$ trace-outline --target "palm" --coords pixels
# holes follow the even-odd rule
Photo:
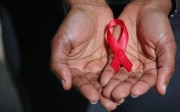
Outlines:
[[[87,4],[83,7],[87,7],[82,9],[82,6],[73,7],[70,11],[61,25],[60,29],[57,32],[52,42],[52,56],[51,61],[53,70],[61,80],[65,80],[66,85],[64,88],[70,90],[71,84],[77,89],[88,99],[92,102],[96,102],[99,98],[99,89],[101,88],[100,84],[98,80],[100,74],[107,62],[107,55],[106,46],[104,40],[104,32],[105,28],[108,23],[113,17],[112,13],[108,6],[92,6]]]
[[[157,19],[155,19],[157,15],[151,15],[151,13],[142,14],[140,18],[136,17],[140,15],[136,15],[132,14],[134,12],[126,12],[126,10],[132,10],[127,7],[128,8],[124,10],[124,13],[126,13],[126,15],[123,15],[123,12],[122,14],[119,18],[124,20],[126,24],[129,34],[129,41],[128,46],[126,50],[127,54],[131,61],[132,61],[133,65],[132,71],[135,72],[139,72],[143,73],[148,72],[156,72],[157,70],[156,64],[157,60],[156,49],[158,42],[159,41],[160,41],[162,37],[161,34],[165,31],[163,31],[162,27],[164,27],[164,21],[160,19],[162,23],[159,22],[159,24],[156,23]],[[135,24],[137,25],[132,25]]]
[[[164,15],[158,12],[154,13],[151,12],[153,11],[147,11],[142,14],[136,15],[134,15],[132,11],[129,14],[128,11],[130,10],[135,7],[129,6],[132,8],[131,9],[127,9],[130,7],[126,7],[128,8],[124,10],[124,12],[119,18],[124,20],[127,24],[128,31],[130,36],[129,38],[130,38],[127,50],[127,53],[129,57],[133,62],[134,66],[133,68],[133,72],[137,72],[137,71],[141,72],[145,72],[149,70],[150,69],[157,69],[157,66],[159,66],[157,62],[159,58],[160,58],[158,53],[161,52],[157,50],[164,50],[161,47],[165,47],[168,43],[172,45],[173,43],[174,45],[174,39],[172,38],[172,34],[170,26],[168,20],[167,16]],[[158,44],[161,44],[160,48],[162,49],[158,49]],[[126,13],[126,15],[122,15],[125,13]],[[137,24],[133,26],[133,24]],[[162,42],[164,43],[159,43]]]
[[[169,22],[167,17],[164,13],[156,11],[155,14],[153,10],[147,10],[139,11],[138,4],[129,4],[118,18],[124,20],[128,30],[129,34],[129,40],[128,45],[126,50],[126,54],[133,64],[132,72],[128,73],[122,67],[116,75],[113,75],[113,72],[109,72],[109,67],[107,67],[108,71],[105,70],[101,78],[101,82],[103,86],[105,86],[103,93],[107,98],[112,98],[116,101],[120,101],[126,97],[130,94],[134,96],[138,96],[143,94],[146,92],[157,83],[157,87],[162,85],[162,81],[167,80],[172,75],[174,67],[175,45],[175,43]],[[113,30],[114,35],[118,34],[119,30],[117,27]],[[160,94],[165,94],[158,87],[157,89]],[[168,78],[166,79],[163,78],[163,75]]]
[[[68,55],[68,62],[69,68],[78,70],[78,71],[83,73],[84,74],[92,73],[93,75],[99,74],[104,67],[107,61],[107,54],[104,42],[104,30],[106,25],[111,18],[112,20],[112,15],[110,12],[106,13],[102,13],[101,11],[105,10],[103,9],[99,11],[98,15],[92,15],[88,14],[84,11],[77,11],[73,10],[70,20],[68,20],[68,25],[66,24],[68,26],[69,26],[68,30],[69,39],[67,39],[71,41],[71,47],[70,52]],[[106,20],[102,19],[104,18],[108,18]],[[71,14],[71,13],[72,12],[68,13]],[[97,9],[96,12],[97,14]]]

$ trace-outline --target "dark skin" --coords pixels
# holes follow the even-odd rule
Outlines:
[[[108,109],[109,104],[112,108],[116,108],[116,103],[106,98],[101,95],[102,87],[99,81],[100,75],[103,69],[107,63],[107,52],[104,35],[106,25],[109,21],[113,19],[113,15],[111,9],[105,4],[98,5],[82,4],[73,6],[63,22],[60,27],[52,41],[52,52],[51,65],[54,72],[62,81],[65,90],[69,90],[72,86],[78,90],[86,98],[92,103],[95,103],[100,100],[105,104]]]
[[[152,87],[156,86],[157,90],[159,94],[164,95],[166,90],[166,86],[168,85],[170,79],[173,74],[174,69],[176,46],[174,38],[169,21],[168,17],[165,11],[163,11],[155,5],[151,5],[151,3],[147,3],[152,6],[143,6],[147,4],[146,3],[141,3],[134,1],[127,6],[118,18],[124,20],[126,24],[129,34],[130,34],[128,47],[126,53],[129,58],[133,64],[132,72],[128,73],[124,68],[119,69],[119,73],[115,75],[111,68],[112,67],[107,66],[107,71],[105,69],[102,75],[101,80],[101,84],[105,86],[103,91],[103,95],[114,100],[123,102],[128,95],[132,95],[133,97],[137,97],[147,92]],[[118,28],[114,28],[114,35],[116,35],[116,32],[120,32]]]
[[[169,81],[174,71],[175,56],[176,50],[176,46],[174,38],[167,15],[171,7],[170,5],[168,10],[164,10],[163,8],[166,4],[159,6],[157,2],[142,4],[141,0],[134,1],[129,4],[120,15],[117,19],[122,19],[126,24],[129,34],[129,42],[126,50],[126,54],[134,66],[129,74],[122,66],[116,74],[114,72],[109,64],[111,61],[113,55],[110,51],[106,42],[105,35],[105,29],[108,22],[114,18],[111,10],[106,3],[102,1],[101,3],[93,2],[93,5],[89,2],[84,3],[80,2],[72,3],[71,8],[52,41],[51,69],[61,81],[65,90],[69,90],[72,86],[77,89],[80,93],[92,103],[100,101],[107,110],[112,110],[116,108],[118,103],[119,104],[123,103],[126,97],[130,95],[137,97],[145,93],[154,86],[156,86],[158,92],[162,95],[164,95]],[[119,33],[119,27],[113,29],[113,34],[116,38]]]

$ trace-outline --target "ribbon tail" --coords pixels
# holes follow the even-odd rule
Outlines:
[[[117,56],[114,56],[114,57],[110,65],[111,65],[111,66],[115,72],[115,73],[118,72],[120,66],[120,62],[118,61]]]
[[[130,72],[132,68],[132,64],[129,59],[128,59],[126,55],[124,55],[122,56],[123,60],[122,58],[123,61],[121,62],[123,66],[124,68],[125,66],[125,69],[129,72]]]

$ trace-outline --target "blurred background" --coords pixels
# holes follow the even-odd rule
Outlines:
[[[54,74],[51,72],[49,67],[51,50],[50,45],[51,40],[56,32],[57,29],[63,20],[65,15],[61,1],[62,0],[0,0],[0,34],[2,34],[3,46],[0,37],[0,112],[73,112],[87,112],[88,104],[89,103],[80,93],[73,89],[69,91],[64,91],[60,83]],[[178,75],[174,75],[168,89],[166,97],[160,97],[156,94],[156,90],[154,88],[149,92],[145,95],[137,99],[128,98],[128,102],[126,102],[116,111],[130,112],[131,109],[139,109],[135,108],[142,104],[147,106],[141,106],[141,109],[145,112],[149,111],[154,112],[155,110],[161,112],[167,111],[170,112],[179,112],[180,108],[177,104],[179,104],[180,100],[179,93],[180,88],[178,80],[180,76]],[[108,2],[114,13],[115,17],[120,13],[129,0],[109,0]],[[171,23],[173,27],[175,38],[177,43],[180,43],[179,35],[179,20],[180,16],[178,14],[175,18],[171,18]],[[175,74],[179,74],[180,72],[178,68],[179,66],[180,58],[176,58],[176,70]],[[3,57],[1,54],[3,47],[4,53],[5,62],[3,61]],[[177,57],[180,57],[179,46],[177,52]],[[161,105],[168,105],[169,106],[158,106]],[[156,102],[152,101],[156,99]],[[131,108],[128,106],[131,105]]]
[[[78,92],[74,90],[66,91],[63,90],[58,80],[55,76],[50,70],[49,66],[50,58],[50,42],[56,31],[62,21],[64,17],[64,12],[61,0],[4,0],[0,0],[0,15],[5,53],[6,64],[1,63],[0,70],[0,112],[72,112],[70,111],[79,112],[85,112],[88,105],[88,101],[81,96]],[[128,1],[122,0],[120,4],[124,5]],[[114,10],[119,9],[115,13],[119,13],[120,10],[118,6],[113,9]],[[115,0],[113,0],[108,4],[114,4]]]
[[[76,112],[83,112],[87,105],[87,101],[77,92],[73,90],[67,92],[62,89],[61,85],[57,79],[54,74],[52,74],[49,67],[50,57],[50,42],[52,38],[64,17],[63,6],[62,8],[61,0],[24,0],[26,1],[18,0],[0,0],[1,8],[1,22],[2,26],[4,26],[2,30],[3,34],[6,38],[3,38],[5,48],[5,52],[7,63],[7,72],[5,77],[0,79],[0,81],[3,80],[2,86],[3,90],[0,90],[0,112],[71,112],[72,110]],[[1,76],[4,69],[1,69]],[[9,75],[9,77],[6,76]]]

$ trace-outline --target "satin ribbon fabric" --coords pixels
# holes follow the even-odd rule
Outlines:
[[[118,19],[117,19],[110,21],[110,22],[107,27],[107,37],[108,43],[114,54],[114,56],[112,62],[111,61],[111,66],[114,70],[116,72],[120,69],[118,68],[122,66],[129,72],[130,72],[132,68],[132,64],[128,58],[125,53],[128,42],[128,33],[125,25],[123,21]],[[121,29],[120,30],[120,36],[119,36],[118,40],[115,39],[110,30],[113,27],[118,25],[120,25]]]

